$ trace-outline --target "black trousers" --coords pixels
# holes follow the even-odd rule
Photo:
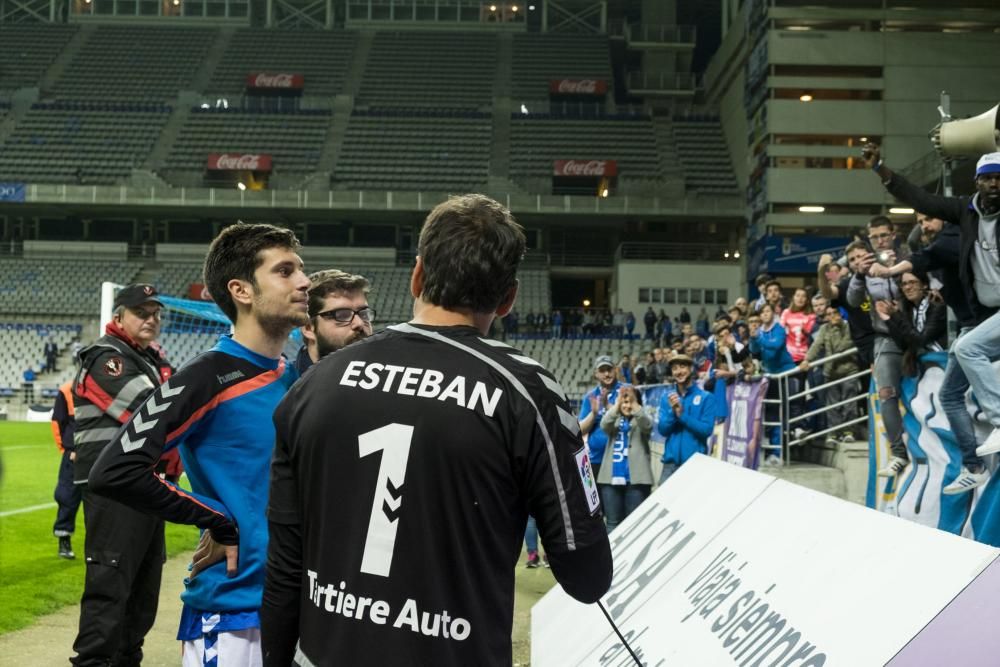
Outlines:
[[[57,517],[53,527],[53,532],[56,537],[69,536],[75,532],[76,517],[82,498],[82,492],[81,485],[74,484],[74,463],[69,459],[70,453],[67,449],[63,454],[59,470],[58,479],[54,494],[54,498],[58,505]]]
[[[137,512],[124,505],[92,493],[84,485],[83,494],[84,515],[86,530],[86,578],[81,604],[79,632],[73,647],[78,655],[69,659],[72,664],[82,667],[101,666],[129,667],[141,665],[143,639],[153,625],[156,615],[162,569],[165,558],[164,526],[162,520]]]

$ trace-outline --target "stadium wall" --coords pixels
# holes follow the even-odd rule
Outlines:
[[[685,290],[689,291],[727,290],[727,304],[731,304],[736,297],[742,294],[742,278],[744,270],[739,263],[698,263],[655,261],[622,261],[616,265],[614,275],[614,293],[617,297],[617,306],[626,312],[632,311],[640,321],[638,330],[642,332],[641,315],[651,305],[657,313],[662,307],[670,316],[677,316],[685,306],[694,318],[703,304],[712,316],[719,304],[704,304],[704,297],[698,299],[698,303],[687,301],[670,304],[651,302],[647,303],[640,302],[640,288]]]
[[[920,25],[879,31],[880,21],[902,20],[895,14],[862,9],[837,10],[835,17],[827,7],[769,7],[764,51],[758,48],[753,55],[766,57],[766,94],[757,132],[747,123],[746,95],[763,91],[745,89],[745,71],[754,45],[747,42],[746,18],[748,2],[732,21],[705,74],[706,100],[717,105],[739,183],[745,186],[757,156],[765,150],[770,157],[764,184],[768,209],[765,224],[770,227],[793,227],[808,231],[826,227],[862,225],[873,214],[884,212],[895,203],[863,169],[819,164],[858,158],[863,137],[881,142],[887,163],[901,170],[933,152],[927,133],[941,120],[937,110],[942,90],[951,94],[951,114],[956,118],[978,115],[996,104],[1000,70],[991,65],[1000,37],[987,27],[1000,24],[1000,12],[989,10],[962,14],[978,32],[961,32],[953,26],[961,1],[953,7],[920,10]],[[828,210],[821,214],[790,213],[781,206],[796,208],[802,204],[824,204]],[[798,90],[814,95],[812,101],[799,101]],[[956,182],[956,188],[969,188],[969,183]],[[835,23],[838,29],[817,29]],[[830,153],[833,148],[843,148],[841,154]]]

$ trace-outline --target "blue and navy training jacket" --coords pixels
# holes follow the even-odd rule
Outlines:
[[[679,417],[674,411],[669,401],[670,391],[664,392],[659,405],[658,431],[665,439],[662,463],[682,464],[696,453],[705,453],[708,441],[714,429],[716,412],[714,396],[693,383],[681,398],[682,409]]]
[[[172,522],[195,525],[211,531],[214,539],[223,545],[239,544],[238,575],[228,579],[224,562],[217,563],[185,582],[184,603],[190,609],[214,613],[248,611],[255,617],[262,598],[268,539],[265,511],[275,431],[271,415],[298,374],[284,358],[272,359],[252,352],[226,335],[211,350],[195,358],[153,392],[105,448],[91,470],[89,481],[92,491]],[[162,479],[153,470],[162,452],[179,447],[191,487],[190,492]]]

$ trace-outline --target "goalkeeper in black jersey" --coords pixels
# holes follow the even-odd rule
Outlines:
[[[423,225],[410,289],[415,299],[413,319],[323,358],[288,394],[275,413],[276,438],[268,513],[270,540],[262,616],[262,640],[265,665],[478,665],[510,665],[515,571],[528,514],[535,517],[555,578],[572,597],[590,604],[609,589],[613,565],[595,482],[577,421],[557,380],[535,361],[506,345],[484,337],[494,318],[510,311],[517,292],[516,270],[525,250],[524,232],[504,207],[483,195],[465,195],[436,206]]]

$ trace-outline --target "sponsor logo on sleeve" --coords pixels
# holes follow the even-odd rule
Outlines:
[[[591,465],[587,449],[584,447],[575,454],[577,466],[577,471],[580,477],[590,512],[594,513],[600,508],[600,502],[598,488]]]
[[[122,358],[117,356],[113,356],[106,361],[103,368],[105,374],[112,377],[118,377],[122,374],[124,367],[124,363]]]

